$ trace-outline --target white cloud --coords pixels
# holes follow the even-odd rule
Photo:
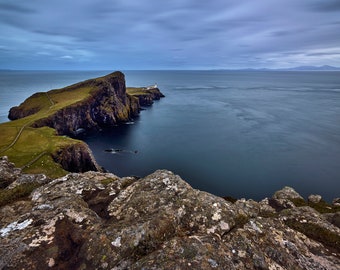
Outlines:
[[[69,55],[65,55],[60,57],[62,59],[70,60],[74,58],[74,57]]]

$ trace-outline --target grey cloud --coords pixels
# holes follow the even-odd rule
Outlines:
[[[340,11],[340,1],[338,0],[317,0],[319,1],[314,1],[314,3],[310,4],[310,8],[315,11],[328,12],[335,12]]]
[[[13,13],[33,13],[36,11],[32,9],[27,7],[18,5],[11,3],[0,3],[0,13],[1,11],[3,12],[5,11]]]
[[[287,36],[291,34],[292,34],[292,32],[287,30],[277,30],[279,31],[274,31],[270,33],[271,36],[278,37]]]
[[[310,56],[340,56],[340,52],[320,52],[316,53],[308,53],[305,55]]]
[[[37,54],[38,51],[44,51],[57,58],[68,56],[69,63],[79,56],[100,68],[107,68],[110,63],[114,63],[132,68],[144,68],[146,62],[156,64],[160,67],[176,67],[176,62],[188,67],[213,65],[227,67],[231,64],[240,66],[269,64],[275,64],[273,60],[265,60],[266,55],[275,55],[275,59],[300,57],[303,53],[307,57],[323,59],[327,54],[321,54],[323,48],[339,47],[340,38],[338,34],[339,10],[335,1],[289,0],[274,1],[270,0],[213,0],[209,1],[183,0],[164,1],[148,0],[139,1],[131,0],[72,0],[63,0],[55,1],[37,0],[27,3],[17,0],[12,0],[9,5],[0,0],[1,15],[0,20],[0,29],[3,34],[0,38],[0,44],[7,48],[14,48],[23,59],[26,53],[29,60],[29,54],[47,59],[47,55]],[[9,54],[4,58],[13,60],[5,63],[0,63],[0,67],[14,63],[20,64],[20,58],[15,54]],[[325,12],[331,9],[335,12]],[[310,51],[317,48],[320,51]],[[204,55],[197,57],[203,51]],[[53,66],[53,60],[48,65]]]

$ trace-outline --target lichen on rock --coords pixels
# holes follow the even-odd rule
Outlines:
[[[260,202],[242,199],[232,203],[211,194],[196,190],[174,173],[164,170],[159,170],[141,179],[130,177],[119,178],[113,174],[97,172],[73,173],[61,178],[50,180],[34,190],[29,197],[0,207],[2,218],[0,225],[0,269],[176,269],[322,269],[326,270],[338,269],[340,262],[339,237],[340,229],[329,221],[325,215],[308,206],[296,206],[284,209],[271,207],[273,200],[282,200],[282,198],[265,199]],[[13,168],[13,176],[5,161],[1,162],[7,177],[19,178],[20,173]],[[337,213],[337,206],[330,206],[333,214]]]

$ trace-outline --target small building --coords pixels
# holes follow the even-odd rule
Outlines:
[[[155,84],[147,87],[146,89],[148,90],[156,88],[158,88],[158,86],[156,82]]]

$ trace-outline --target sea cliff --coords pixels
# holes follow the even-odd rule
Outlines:
[[[108,75],[98,78],[85,81],[62,89],[52,90],[46,93],[39,93],[32,96],[23,102],[20,106],[11,108],[9,114],[9,119],[14,120],[18,119],[41,112],[46,107],[38,101],[42,95],[46,95],[49,102],[48,106],[53,109],[48,114],[41,117],[33,122],[32,127],[39,127],[48,126],[55,129],[59,135],[65,135],[76,136],[79,132],[91,130],[98,130],[104,127],[109,127],[124,122],[130,121],[140,113],[141,106],[146,105],[151,105],[154,100],[164,96],[157,88],[150,89],[136,88],[131,88],[131,93],[126,92],[125,77],[123,73],[119,72],[115,72]]]
[[[9,116],[12,121],[0,125],[0,155],[5,155],[19,167],[23,168],[26,172],[43,173],[53,177],[64,175],[68,172],[82,172],[91,170],[98,171],[102,170],[95,161],[89,148],[84,142],[75,139],[81,132],[98,131],[106,127],[111,127],[131,120],[138,115],[142,107],[150,105],[156,100],[164,96],[157,87],[145,88],[126,88],[124,74],[120,72],[115,72],[105,76],[88,80],[60,89],[34,94],[18,106],[10,109]]]
[[[0,165],[0,248],[0,269],[180,269],[297,269],[336,270],[340,264],[340,225],[339,221],[340,199],[335,199],[332,205],[325,203],[319,195],[311,195],[307,202],[292,188],[286,187],[260,202],[242,199],[231,202],[211,194],[194,189],[178,176],[169,171],[159,170],[141,179],[130,177],[119,178],[113,174],[97,172],[75,173],[56,179],[51,179],[43,175],[34,175],[24,174],[5,158],[0,158]]]

